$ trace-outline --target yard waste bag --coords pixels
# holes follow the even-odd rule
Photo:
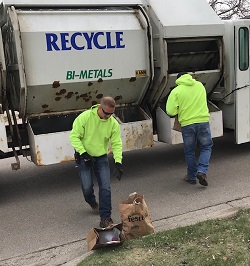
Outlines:
[[[118,223],[120,224],[114,224],[108,227],[104,228],[93,228],[88,232],[86,240],[87,240],[88,250],[93,250],[104,247],[109,246],[121,245],[125,240],[125,237],[122,231],[122,223]]]
[[[121,220],[123,225],[123,232],[125,236],[126,239],[136,238],[140,237],[154,233],[154,228],[150,217],[148,208],[146,203],[144,199],[144,195],[136,194],[138,193],[134,192],[129,195],[128,199],[123,201],[119,204],[119,208]]]

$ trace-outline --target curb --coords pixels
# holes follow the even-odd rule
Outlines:
[[[83,260],[94,252],[95,251],[90,251],[86,253],[79,257],[75,258],[75,259],[64,264],[62,265],[65,266],[75,266]]]

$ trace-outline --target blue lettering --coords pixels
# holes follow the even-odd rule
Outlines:
[[[123,32],[117,32],[115,33],[116,35],[116,48],[125,48],[125,44],[122,45],[121,43],[123,40],[124,39],[120,36],[123,35]]]
[[[69,40],[65,38],[69,36],[69,33],[60,33],[61,38],[62,50],[71,50],[71,47],[67,47],[67,45],[69,42]]]
[[[103,46],[99,45],[97,38],[101,35],[104,36],[104,32],[97,32],[94,36],[93,42],[96,48],[101,49],[105,49],[106,47],[106,45]]]
[[[117,47],[116,46],[111,44],[111,32],[107,32],[106,34],[107,40],[107,48],[110,49]]]
[[[76,50],[83,50],[84,48],[84,46],[78,46],[76,43],[76,38],[77,36],[81,36],[83,35],[79,32],[75,32],[77,33],[72,34],[71,40],[72,48],[74,48]]]
[[[86,49],[92,49],[96,48],[101,50],[106,49],[125,48],[123,37],[123,32],[89,32],[91,33],[85,32],[76,32],[71,34],[66,32],[61,33],[45,33],[46,39],[47,51],[61,51],[78,50],[78,51]]]
[[[52,46],[54,50],[58,51],[61,49],[57,46],[56,42],[58,39],[57,35],[53,33],[48,33],[44,34],[46,35],[47,51],[52,51]]]
[[[88,49],[92,49],[92,40],[94,35],[94,31],[93,33],[92,31],[90,36],[88,36],[88,33],[83,33],[83,35],[85,38],[87,42],[87,45]]]

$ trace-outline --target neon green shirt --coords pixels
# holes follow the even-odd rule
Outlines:
[[[110,141],[112,149],[115,162],[121,163],[122,159],[122,143],[119,124],[115,118],[111,116],[107,119],[102,119],[98,116],[97,112],[99,104],[92,106],[92,108],[81,113],[74,121],[71,133],[70,134],[70,141],[75,150],[81,154],[86,152],[92,156],[97,157],[108,153],[108,145]]]
[[[207,103],[206,90],[202,83],[193,79],[191,75],[187,74],[184,74],[176,80],[177,87],[172,90],[168,98],[166,105],[166,111],[168,115],[173,116],[178,115],[178,120],[182,127],[185,126],[196,123],[208,122],[210,117],[208,108]]]

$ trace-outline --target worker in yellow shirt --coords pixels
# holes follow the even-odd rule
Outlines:
[[[184,180],[191,184],[196,184],[196,179],[198,179],[200,184],[204,186],[208,186],[207,179],[207,173],[212,150],[213,142],[211,136],[209,121],[210,117],[207,102],[206,90],[202,83],[194,79],[191,75],[186,72],[182,72],[177,75],[176,84],[178,85],[170,92],[166,105],[166,111],[168,115],[172,117],[178,115],[178,120],[181,126],[184,148],[185,159],[187,164],[187,174]],[[196,145],[199,145],[199,154],[198,159],[196,159]]]
[[[119,124],[116,119],[112,116],[115,110],[115,100],[111,97],[103,97],[100,103],[83,112],[74,120],[72,130],[70,134],[70,141],[76,152],[75,154],[76,162],[78,166],[82,189],[85,200],[91,207],[94,211],[99,212],[101,220],[100,221],[100,227],[109,227],[113,222],[111,215],[111,200],[110,177],[110,168],[107,154],[109,141],[111,145],[116,168],[115,176],[120,180],[123,173],[122,166],[122,143]],[[99,187],[99,204],[97,201],[94,192],[93,173],[95,173]]]

